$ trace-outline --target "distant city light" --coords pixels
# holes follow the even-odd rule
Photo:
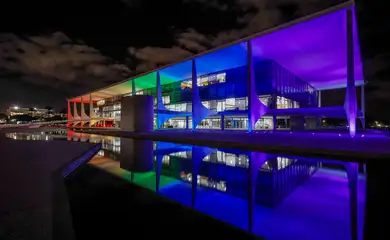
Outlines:
[[[37,110],[36,106],[35,108],[34,106],[34,110]]]
[[[16,109],[19,109],[19,106],[15,106],[12,108]]]

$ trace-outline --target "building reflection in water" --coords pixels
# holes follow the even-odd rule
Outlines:
[[[310,177],[317,170],[318,162],[300,161],[299,159],[268,155],[267,161],[263,164],[259,170],[256,181],[255,200],[256,203],[268,206],[274,206],[280,202],[298,186]],[[200,165],[197,180],[198,186],[209,188],[234,196],[246,199],[248,196],[248,174],[249,160],[248,155],[241,152],[225,152],[222,150],[216,150],[215,152],[205,157]],[[192,182],[192,172],[191,151],[182,151],[163,156],[163,161],[162,174],[189,182]]]
[[[192,146],[172,143],[127,139],[122,139],[118,137],[97,135],[63,130],[65,131],[32,132],[7,133],[6,137],[17,140],[45,140],[66,139],[72,141],[78,141],[102,144],[102,150],[89,162],[93,165],[104,168],[108,166],[113,171],[112,167],[119,168],[112,173],[120,173],[124,175],[138,174],[140,165],[136,166],[131,161],[145,160],[154,155],[154,164],[150,171],[155,179],[157,167],[156,158],[162,156],[160,177],[183,181],[191,183],[193,179],[193,169]],[[273,207],[279,203],[297,187],[315,173],[320,163],[315,161],[302,160],[296,157],[290,157],[267,154],[267,161],[260,167],[255,184],[255,203]],[[199,167],[197,179],[197,186],[211,189],[244,199],[248,198],[249,159],[248,152],[225,149],[214,149],[204,157]],[[128,149],[123,151],[121,156],[122,148]],[[106,163],[112,161],[111,165]],[[129,178],[134,179],[135,175]]]
[[[57,131],[52,131],[32,132],[16,132],[6,133],[4,137],[9,138],[15,140],[28,140],[39,141],[60,140],[66,140],[67,138],[66,134],[66,130],[55,130]]]
[[[147,141],[143,140],[123,139],[115,137],[69,131],[31,132],[7,133],[6,137],[17,140],[52,140],[56,139],[96,143],[102,143],[102,148],[90,163],[98,167],[119,168],[112,172],[124,175],[135,174],[128,179],[134,179],[141,170],[137,168],[148,165],[142,165],[142,161],[149,161],[150,154],[154,155],[154,165],[150,171],[155,179],[157,157],[162,157],[160,176],[174,180],[179,180],[191,183],[193,166],[192,151],[192,146],[172,143]],[[319,163],[315,161],[300,160],[296,157],[289,157],[267,154],[267,160],[261,167],[256,179],[255,202],[270,207],[277,205],[297,187],[310,177],[317,170]],[[248,199],[248,176],[249,160],[247,152],[224,149],[213,149],[210,154],[206,155],[201,162],[198,172],[197,181],[198,186],[211,189],[244,199]],[[108,165],[107,161],[114,161]],[[124,170],[130,172],[125,174]],[[121,154],[121,149],[125,149]]]
[[[129,175],[134,174],[129,178],[134,180],[137,176],[147,181],[152,181],[155,177],[157,168],[157,156],[162,157],[162,162],[160,174],[162,178],[170,178],[170,182],[174,180],[179,180],[191,183],[193,166],[192,157],[192,147],[188,145],[160,142],[154,142],[153,145],[147,145],[141,144],[145,147],[136,147],[133,139],[126,139],[121,143],[121,138],[109,136],[89,135],[90,139],[89,141],[102,143],[102,149],[95,158],[89,162],[97,167],[103,167],[100,165],[102,158],[106,159],[105,166],[121,168],[114,171],[123,175]],[[319,163],[316,161],[301,160],[297,158],[280,156],[267,154],[267,160],[261,167],[256,181],[255,200],[256,203],[272,207],[278,204],[296,188],[311,176],[317,170]],[[197,186],[211,189],[244,199],[248,199],[248,173],[249,161],[248,154],[243,151],[235,151],[224,149],[214,149],[211,154],[204,157],[200,165],[197,180]],[[154,166],[149,175],[152,179],[143,178],[137,169],[131,169],[131,164],[124,167],[120,160],[124,161],[127,158],[133,158],[132,153],[127,153],[126,156],[121,157],[121,149],[125,147],[131,151],[138,151],[135,155],[137,159],[146,159],[149,153],[153,151],[154,157]],[[72,139],[81,139],[84,134],[75,134]],[[132,141],[128,147],[123,143],[127,140]],[[107,161],[114,161],[114,163],[107,165]],[[100,161],[96,160],[100,157]]]

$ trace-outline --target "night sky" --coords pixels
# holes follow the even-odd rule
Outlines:
[[[40,1],[15,1],[1,1],[0,24],[0,112],[5,111],[8,106],[15,104],[40,107],[53,106],[57,111],[66,106],[66,97],[75,96],[107,85],[192,55],[265,29],[343,2],[342,0],[167,0],[108,0],[94,1],[76,0],[46,2]],[[389,5],[384,1],[357,0],[357,7],[360,39],[365,71],[365,78],[368,82],[366,91],[367,107],[367,114],[370,118],[390,120],[390,33]],[[325,105],[343,103],[344,95],[338,91],[334,91],[323,97]]]

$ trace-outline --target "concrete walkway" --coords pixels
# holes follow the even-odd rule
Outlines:
[[[95,146],[94,144],[62,141],[18,141],[10,140],[0,137],[0,239],[4,240],[9,239],[74,239],[73,227],[70,214],[68,197],[66,192],[61,170],[70,163],[78,158]],[[100,149],[97,145],[93,151]]]

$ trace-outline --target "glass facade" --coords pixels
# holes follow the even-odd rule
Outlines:
[[[212,116],[201,121],[197,128],[202,129],[246,130],[248,127],[248,120],[247,115],[248,108],[247,85],[247,70],[246,66],[242,66],[224,71],[198,76],[197,81],[199,88],[199,93],[202,103],[205,107],[218,113],[218,115]],[[267,107],[281,109],[295,108],[311,106],[316,102],[315,89],[293,74],[289,72],[277,63],[273,61],[255,62],[255,74],[257,93],[261,102]],[[166,108],[171,111],[192,113],[192,83],[191,79],[183,80],[161,85],[162,101]],[[121,105],[120,100],[124,97],[133,95],[131,92],[123,95],[99,101],[94,111],[97,116],[113,119],[115,126],[119,126]],[[192,120],[190,117],[187,126],[185,117],[176,117],[166,121],[161,128],[174,128],[180,129],[191,128]],[[274,129],[274,124],[272,116],[265,115],[255,123],[255,130],[270,130]],[[154,96],[154,100],[155,110],[157,108],[156,87],[151,88],[137,89],[136,95],[150,95]],[[275,129],[288,129],[290,124],[288,117],[278,117],[276,123]],[[224,121],[221,120],[221,113],[224,117]]]

